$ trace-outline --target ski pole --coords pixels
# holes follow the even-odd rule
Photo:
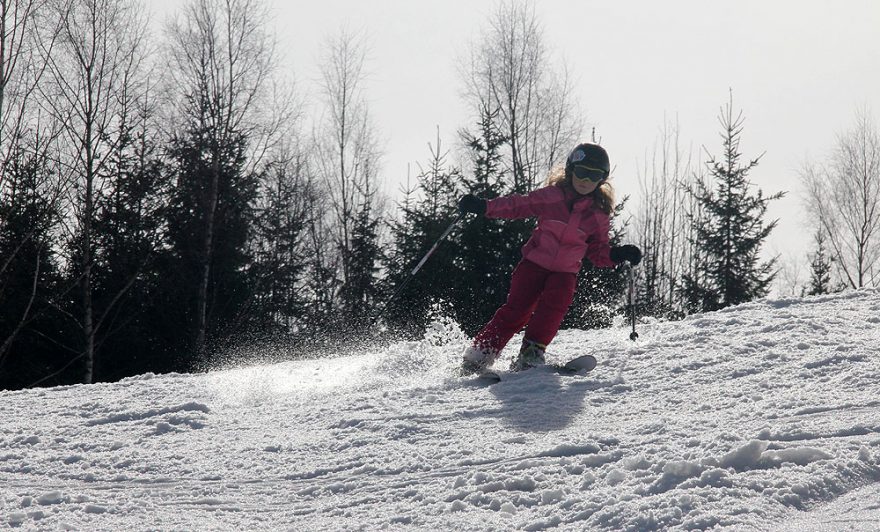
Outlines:
[[[451,232],[463,218],[464,214],[460,213],[435,242],[429,250],[417,264],[406,279],[384,303],[369,325],[372,326],[382,317],[388,306],[404,289],[415,276],[435,251],[439,245]]]
[[[632,263],[629,263],[629,302],[631,317],[632,333],[631,331],[630,338],[632,341],[636,341],[639,336],[636,330],[636,316],[634,296],[634,275]]]

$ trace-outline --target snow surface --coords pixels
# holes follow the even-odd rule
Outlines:
[[[767,300],[675,322],[642,324],[638,343],[630,343],[626,326],[600,331],[563,331],[551,347],[553,362],[593,352],[600,364],[589,376],[566,377],[542,369],[511,375],[492,387],[452,376],[465,339],[454,325],[439,319],[424,340],[313,361],[287,362],[189,375],[144,375],[117,383],[0,393],[0,527],[57,530],[407,530],[647,530],[728,528],[738,530],[879,530],[880,519],[880,290],[865,290],[808,299]]]

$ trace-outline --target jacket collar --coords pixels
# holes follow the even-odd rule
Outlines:
[[[585,210],[591,208],[594,203],[593,199],[590,195],[583,196],[579,194],[569,185],[562,186],[566,202],[572,212]]]

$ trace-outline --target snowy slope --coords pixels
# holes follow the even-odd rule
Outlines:
[[[113,384],[0,393],[0,528],[99,530],[373,530],[382,529],[485,530],[626,530],[727,528],[739,530],[878,530],[880,519],[880,291],[868,290],[802,300],[764,301],[674,322],[640,326],[641,339],[633,345],[625,327],[604,331],[564,331],[551,347],[557,361],[586,351],[596,354],[601,364],[590,376],[562,377],[542,369],[511,376],[491,388],[451,376],[463,338],[453,326],[439,322],[423,342],[394,344],[384,351],[191,375],[144,376]]]

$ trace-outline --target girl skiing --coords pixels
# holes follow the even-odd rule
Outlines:
[[[538,224],[522,250],[522,259],[513,272],[507,301],[475,337],[472,345],[465,352],[461,370],[464,375],[483,372],[493,363],[512,336],[526,326],[523,343],[511,369],[517,371],[543,364],[545,348],[555,336],[574,296],[578,271],[585,255],[595,267],[612,267],[624,261],[636,266],[641,261],[641,251],[634,245],[611,247],[609,243],[610,215],[614,206],[613,189],[607,181],[610,173],[610,163],[606,151],[599,145],[586,143],[577,145],[567,159],[564,169],[549,177],[547,185],[526,195],[511,195],[486,201],[471,194],[463,196],[458,203],[461,213],[473,213],[491,218],[515,219],[538,216]]]

